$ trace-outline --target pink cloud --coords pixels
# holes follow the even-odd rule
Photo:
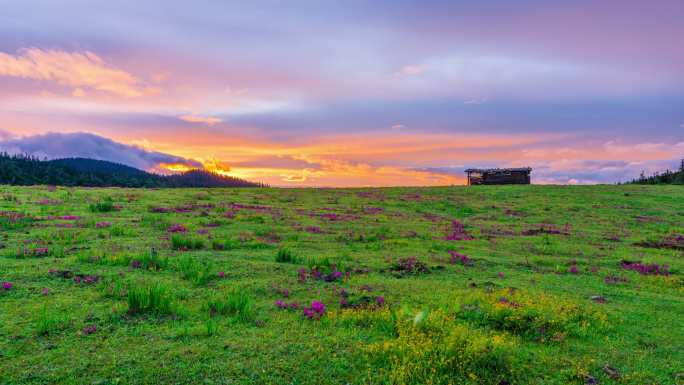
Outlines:
[[[84,93],[83,87],[123,97],[134,98],[158,92],[156,89],[149,87],[132,74],[117,68],[107,63],[95,53],[88,51],[82,53],[57,50],[44,50],[37,48],[27,48],[19,51],[18,55],[12,55],[0,52],[0,76],[49,81],[65,86],[73,87],[75,95]]]

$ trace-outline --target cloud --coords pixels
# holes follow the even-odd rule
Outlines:
[[[202,123],[206,124],[210,126],[212,126],[215,124],[220,123],[223,121],[221,119],[213,117],[208,117],[196,115],[184,115],[177,117],[181,120],[192,123]]]
[[[164,153],[145,150],[137,146],[119,143],[107,138],[87,133],[49,133],[45,134],[0,140],[0,151],[12,154],[28,154],[42,158],[55,159],[71,157],[82,157],[115,162],[141,169],[155,171],[157,166],[162,163],[173,164],[183,164],[193,167],[202,167],[201,163],[193,160]]]
[[[0,129],[0,141],[11,139],[16,137],[13,133],[5,130]]]
[[[488,98],[474,98],[476,99],[471,99],[464,101],[464,104],[479,105],[488,102]]]
[[[127,72],[110,65],[93,52],[69,52],[58,50],[45,50],[37,48],[20,49],[17,55],[13,55],[0,52],[0,76],[4,76],[40,80],[53,81],[61,85],[72,87],[75,95],[84,93],[83,87],[108,93],[119,96],[133,98],[155,93],[156,89],[146,86],[142,81]]]
[[[403,129],[407,127],[403,124],[394,124],[396,125],[392,125],[391,128],[396,130],[397,129]]]
[[[401,68],[401,69],[394,73],[395,76],[412,76],[419,75],[426,71],[429,68],[425,65],[406,65]]]

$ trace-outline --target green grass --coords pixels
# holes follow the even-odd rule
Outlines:
[[[586,384],[592,378],[600,384],[683,384],[684,375],[684,255],[675,236],[684,234],[684,191],[681,186],[490,186],[423,188],[337,189],[115,189],[24,187],[0,186],[0,282],[12,283],[10,290],[0,288],[0,384],[144,384],[148,383],[219,384]],[[623,267],[624,261],[668,268],[670,275],[644,274]],[[315,301],[325,304],[324,314],[308,319],[303,311]],[[471,240],[446,240],[461,228],[452,222],[457,220]],[[95,324],[92,334],[83,330]]]
[[[130,285],[127,289],[127,295],[128,313],[133,315],[140,314],[167,315],[173,315],[176,311],[176,305],[174,302],[174,297],[170,290],[167,286],[160,283],[140,283]]]
[[[231,290],[227,295],[218,296],[208,301],[206,307],[210,315],[210,316],[223,315],[232,316],[241,321],[245,322],[253,320],[255,316],[255,301],[250,295],[243,290]]]
[[[277,253],[275,257],[275,261],[281,263],[298,263],[298,259],[289,249],[285,248],[282,248],[277,251]]]

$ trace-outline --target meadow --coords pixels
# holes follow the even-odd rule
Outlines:
[[[684,384],[684,191],[681,186],[488,186],[425,188],[313,189],[147,189],[35,187],[0,187],[0,384],[680,384]]]

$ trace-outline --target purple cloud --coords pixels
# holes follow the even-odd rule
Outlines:
[[[202,167],[201,163],[194,160],[159,152],[149,151],[134,145],[123,144],[104,137],[88,133],[47,133],[47,134],[9,138],[4,139],[0,141],[0,151],[12,154],[27,154],[41,158],[54,159],[73,157],[81,157],[114,162],[145,170],[151,170],[161,163],[180,163],[196,167]],[[0,139],[5,137],[0,130]]]

